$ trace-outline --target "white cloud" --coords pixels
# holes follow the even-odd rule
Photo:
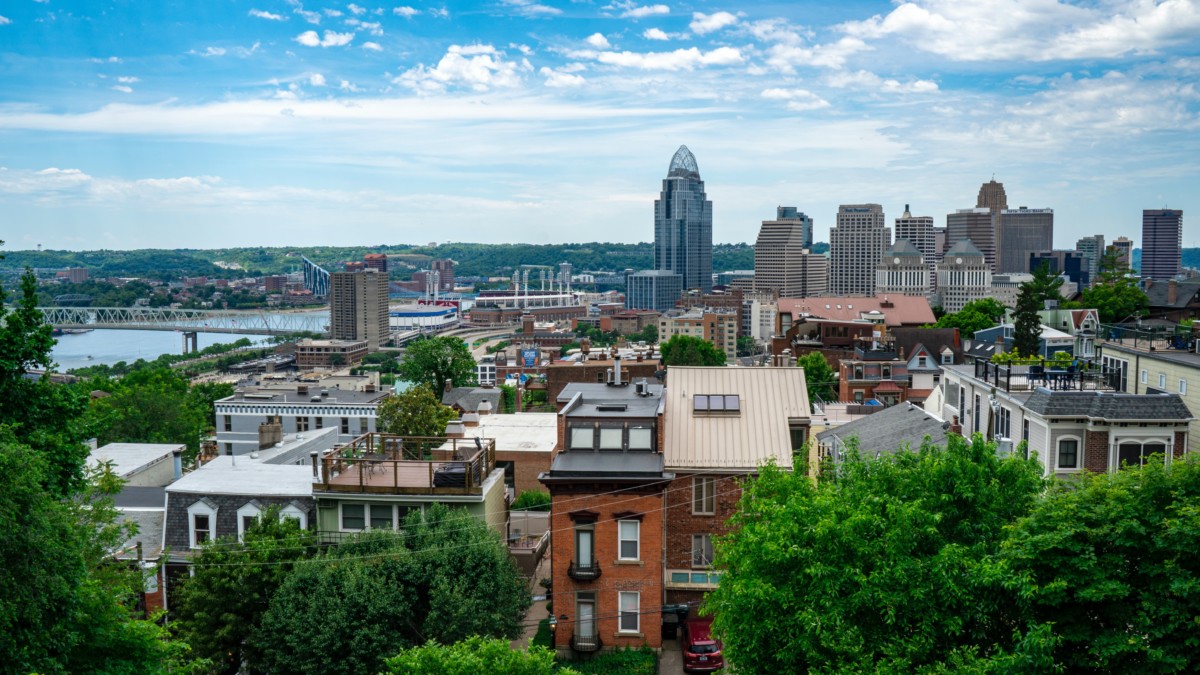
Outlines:
[[[99,64],[106,63],[123,63],[122,59],[115,56],[111,56],[106,59],[98,58],[92,58],[88,60],[93,63]]]
[[[735,65],[743,62],[744,58],[738,49],[729,47],[721,47],[704,53],[696,47],[685,49],[679,49],[669,52],[649,52],[643,53],[626,51],[620,52],[602,52],[591,54],[580,54],[580,56],[589,56],[602,63],[644,70],[664,70],[668,71],[691,70],[699,66],[714,65]]]
[[[512,9],[515,13],[526,16],[551,15],[557,15],[562,14],[562,10],[554,7],[538,3],[534,0],[501,0],[502,4]]]
[[[114,85],[112,88],[113,90],[125,93],[132,93],[133,89],[131,87],[124,85]]]
[[[251,9],[248,14],[253,17],[276,21],[285,21],[287,17],[267,11],[255,9]]]
[[[828,108],[830,104],[819,96],[808,90],[797,88],[769,88],[761,92],[762,99],[785,101],[787,109],[798,112]]]
[[[618,2],[605,8],[606,9],[617,9],[622,10],[619,17],[636,19],[645,18],[651,16],[658,16],[670,14],[670,7],[664,4],[657,4],[640,6],[631,0],[627,0],[623,2]]]
[[[202,51],[191,50],[189,53],[205,57],[224,56],[227,52],[226,48],[209,46]]]
[[[385,34],[379,22],[366,22],[353,18],[345,20],[345,24],[367,32],[374,36],[381,36]]]
[[[535,51],[527,45],[515,43],[510,43],[509,46],[511,48],[521,52],[523,55],[528,56],[532,55]]]
[[[504,53],[489,45],[467,45],[469,46],[452,45],[436,66],[431,67],[421,64],[400,75],[393,81],[423,93],[440,92],[452,87],[465,87],[478,92],[499,88],[511,88],[520,84],[521,78],[518,71],[533,69],[527,62],[517,63],[506,59]]]
[[[598,32],[586,38],[586,42],[590,45],[598,49],[609,49],[611,45],[605,36]]]
[[[322,73],[312,73],[309,77],[309,85],[317,87],[322,87],[326,86],[326,80]]]
[[[545,77],[545,86],[555,88],[563,88],[578,87],[584,85],[586,82],[582,76],[560,70],[555,70],[545,67],[540,69],[539,73]]]
[[[312,47],[320,47],[343,46],[348,44],[354,39],[354,33],[339,33],[329,30],[325,30],[323,37],[319,37],[316,31],[306,31],[295,38],[295,41],[305,46]]]
[[[446,7],[442,7],[429,10],[431,15],[441,18],[449,18],[450,15],[448,10]]]
[[[798,44],[780,43],[772,45],[768,50],[767,64],[782,72],[793,73],[796,66],[808,66],[841,69],[849,57],[859,52],[873,49],[858,37],[845,36],[832,43],[816,45],[809,47]]]
[[[720,11],[715,13],[706,15],[700,12],[693,12],[693,19],[689,24],[689,28],[698,35],[704,35],[738,23],[738,17],[731,13],[723,11]]]
[[[421,13],[421,11],[409,6],[402,6],[398,7],[394,7],[392,11],[394,15],[410,18]]]
[[[321,15],[316,12],[305,10],[301,7],[297,7],[293,11],[311,24],[318,25],[321,21]]]
[[[360,46],[365,49],[379,52],[384,50],[381,45],[375,42],[367,41],[369,42],[365,42]]]
[[[0,26],[5,25],[11,24],[13,22],[9,18],[2,15],[0,15]]]
[[[322,11],[327,17],[336,18],[343,16],[343,12],[339,10],[326,8]]]
[[[1200,5],[1194,0],[1108,0],[1096,3],[1072,4],[1058,0],[911,0],[898,6],[887,15],[843,24],[839,27],[849,35],[867,39],[896,36],[918,49],[959,61],[1016,60],[1042,61],[1068,59],[1111,58],[1133,53],[1153,52],[1167,46],[1192,42],[1200,29]]]
[[[360,16],[368,11],[366,9],[360,6],[352,3],[347,6],[350,11],[357,16]]]
[[[665,41],[670,39],[669,35],[660,29],[656,28],[649,28],[644,31],[642,35],[644,38],[654,40]]]
[[[938,91],[939,87],[934,81],[918,79],[902,83],[897,79],[883,78],[876,74],[863,70],[855,72],[835,72],[825,78],[826,83],[835,88],[855,88],[875,90],[887,93],[929,93]]]
[[[118,82],[125,84],[131,84],[139,82],[141,80],[135,76],[119,76],[117,79]]]

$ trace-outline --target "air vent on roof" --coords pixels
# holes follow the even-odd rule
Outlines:
[[[601,412],[623,412],[627,410],[627,404],[602,404],[597,406],[597,410]]]

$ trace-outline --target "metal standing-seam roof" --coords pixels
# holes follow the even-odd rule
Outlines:
[[[809,420],[811,413],[803,368],[796,367],[754,368],[673,366],[668,369],[665,392],[665,467],[668,471],[694,469],[729,469],[735,471],[753,471],[772,457],[781,468],[793,468],[789,420]],[[694,395],[739,395],[740,413],[696,413],[693,409]]]

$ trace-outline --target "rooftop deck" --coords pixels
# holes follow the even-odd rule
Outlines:
[[[1112,344],[1141,351],[1195,352],[1197,337],[1193,329],[1179,325],[1146,325],[1142,327],[1102,324],[1097,337],[1101,344]]]
[[[1028,364],[1005,364],[982,360],[977,360],[974,365],[974,377],[990,384],[1007,392],[1031,392],[1040,387],[1056,390],[1071,391],[1119,391],[1120,372],[1114,369],[1107,369],[1095,362],[1081,362],[1065,365],[1060,362],[1042,359]]]
[[[321,458],[321,476],[314,481],[314,490],[328,492],[409,495],[481,495],[483,484],[495,467],[495,440],[490,438],[469,438],[405,437],[379,433],[368,433],[348,444],[330,451]]]

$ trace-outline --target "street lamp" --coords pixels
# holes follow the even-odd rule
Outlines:
[[[558,620],[555,616],[551,615],[549,618],[548,626],[550,631],[552,644],[554,644],[554,640],[558,624]]]

